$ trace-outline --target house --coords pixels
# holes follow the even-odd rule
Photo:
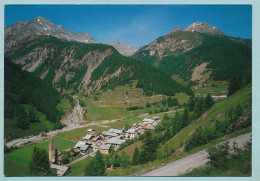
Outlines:
[[[156,123],[160,122],[160,118],[157,116],[156,116],[152,118]]]
[[[138,131],[138,135],[144,134],[145,130],[143,129],[138,129],[137,133]]]
[[[145,118],[143,121],[144,124],[147,125],[151,126],[154,122],[154,120],[153,119],[149,119]]]
[[[138,123],[134,123],[132,127],[135,128],[139,127],[138,126]]]
[[[104,136],[105,136],[107,132],[108,131],[104,131],[100,134]]]
[[[116,151],[117,148],[118,149],[121,144],[126,142],[126,140],[121,139],[117,137],[115,137],[110,139],[109,139],[106,144],[108,144],[114,147]]]
[[[97,137],[99,134],[99,132],[92,131],[90,134],[94,137]]]
[[[92,152],[93,150],[93,148],[89,145],[84,145],[80,147],[80,153],[83,154],[88,154]]]
[[[74,146],[74,152],[78,153],[79,151],[80,153],[80,148],[85,145],[86,145],[86,142],[80,141]]]
[[[111,129],[108,130],[105,135],[106,137],[110,137],[109,138],[118,136],[122,134],[122,130],[116,129],[111,128]]]
[[[95,142],[98,140],[102,139],[100,135],[97,136],[92,138],[92,141]]]
[[[109,154],[110,145],[101,145],[99,148],[99,149],[102,154],[107,154],[105,155]]]
[[[158,123],[159,122],[155,122],[151,125],[154,127],[156,127]]]
[[[96,130],[91,129],[88,129],[87,132],[89,133]]]
[[[94,137],[90,134],[88,134],[84,137],[82,138],[86,141],[92,140],[91,139]]]
[[[145,128],[143,129],[148,130],[154,130],[155,129],[154,126],[153,126],[150,124],[147,125],[143,127]]]
[[[227,98],[227,95],[222,95],[221,94],[220,99],[224,99]]]
[[[218,99],[216,100],[220,99],[220,96],[213,96],[215,95],[211,96],[213,100],[214,99]]]
[[[125,134],[125,137],[131,139],[138,137],[138,133],[136,129],[130,128],[132,129],[127,130]]]

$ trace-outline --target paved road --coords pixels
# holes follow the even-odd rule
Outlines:
[[[205,165],[209,160],[207,158],[208,154],[205,149],[201,151],[181,159],[168,164],[167,165],[160,168],[147,173],[141,176],[178,176],[186,173],[190,171],[195,168],[198,168]],[[237,142],[238,146],[238,147],[242,147],[246,142],[250,141],[252,135],[253,134],[249,133],[234,138],[229,140],[229,145],[232,146],[234,141]]]

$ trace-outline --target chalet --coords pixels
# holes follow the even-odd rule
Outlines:
[[[107,132],[108,131],[104,131],[100,134],[104,136],[105,136]]]
[[[160,122],[160,118],[157,116],[156,116],[152,118],[156,123]]]
[[[80,148],[85,145],[86,145],[86,142],[80,141],[74,146],[74,152],[78,153],[79,151],[80,153]]]
[[[114,138],[109,139],[106,144],[108,144],[114,147],[116,151],[117,148],[118,149],[121,144],[126,142],[126,140],[120,139],[118,137],[114,137]]]
[[[99,132],[92,131],[90,134],[94,137],[97,137],[99,134]]]
[[[147,125],[151,126],[155,121],[152,119],[148,119],[146,117],[143,121],[143,122],[147,127]]]
[[[156,128],[150,124],[148,124],[144,126],[144,129],[147,130],[154,130]]]
[[[105,155],[109,154],[110,145],[101,145],[99,148],[99,149],[102,154],[107,154]]]
[[[220,99],[224,99],[227,98],[227,95],[222,95],[221,94]]]
[[[89,133],[96,130],[91,129],[88,129],[87,132]]]
[[[122,130],[116,129],[111,129],[113,128],[109,129],[106,133],[105,136],[110,138],[113,137],[120,136],[122,134]]]
[[[138,137],[138,134],[137,129],[130,128],[132,129],[127,130],[125,134],[125,137],[131,139]]]
[[[93,137],[92,141],[95,142],[98,140],[102,139],[100,135],[99,135],[95,137]]]
[[[84,137],[82,138],[86,141],[92,140],[91,139],[94,137],[90,134],[88,134]]]
[[[80,147],[80,153],[83,154],[88,154],[92,152],[93,150],[93,148],[89,145],[84,145]]]
[[[138,126],[138,123],[134,123],[132,127],[135,128],[139,127]]]
[[[138,132],[138,135],[140,135],[144,134],[145,130],[144,129],[140,129],[136,132]]]
[[[154,127],[156,127],[158,123],[159,122],[155,122],[151,125]]]

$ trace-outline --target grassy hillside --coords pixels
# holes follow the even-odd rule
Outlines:
[[[233,95],[224,100],[221,100],[214,104],[211,109],[204,114],[201,119],[197,120],[193,120],[190,125],[180,130],[178,134],[177,134],[163,145],[161,145],[157,151],[157,159],[144,165],[139,165],[135,166],[131,165],[126,168],[119,168],[114,171],[109,173],[111,175],[130,175],[140,171],[144,168],[148,169],[162,163],[169,162],[190,154],[209,147],[224,140],[234,137],[247,132],[251,132],[251,121],[250,117],[252,108],[252,89],[251,84],[244,88]],[[188,151],[185,151],[184,147],[191,136],[197,128],[202,129],[213,128],[218,120],[223,123],[228,121],[229,117],[227,112],[237,104],[240,104],[243,110],[243,114],[240,118],[247,117],[249,122],[246,127],[239,123],[241,120],[236,123],[236,129],[230,132],[228,136],[221,137],[210,141],[204,145],[198,146]],[[124,150],[132,159],[134,148],[136,147],[140,148],[142,144],[142,140],[131,145],[126,147],[120,151],[121,154]],[[166,149],[169,155],[169,156],[165,158],[160,158],[160,154],[164,154]]]

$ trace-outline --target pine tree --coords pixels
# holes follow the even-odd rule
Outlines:
[[[232,95],[233,94],[241,88],[240,84],[241,82],[241,78],[235,77],[236,78],[232,78],[229,83],[228,90],[228,96]]]
[[[136,147],[134,151],[133,158],[132,159],[132,163],[133,165],[137,165],[139,162],[139,151],[137,147]]]
[[[47,150],[36,148],[38,147],[34,147],[32,158],[29,164],[29,168],[30,170],[29,174],[32,176],[48,176],[53,175],[52,169],[50,168],[50,164],[47,152],[45,151]]]
[[[58,152],[56,148],[55,151],[55,164],[58,164]]]
[[[101,155],[100,151],[97,151],[96,155],[91,161],[86,164],[85,169],[85,175],[88,176],[100,176],[104,175],[105,171],[105,161],[102,154]]]
[[[209,94],[208,93],[205,99],[205,103],[204,106],[205,110],[209,109],[214,103],[214,100],[213,100],[211,95]]]
[[[185,107],[182,117],[182,127],[184,127],[188,126],[189,122],[189,113],[186,107]]]
[[[204,110],[203,111],[204,105],[204,99],[202,98],[200,98],[196,100],[194,111],[194,116],[197,118],[202,115],[202,114]]]
[[[158,147],[158,138],[154,136],[153,138],[152,135],[150,131],[147,131],[145,137],[143,141],[142,150],[143,150],[142,157],[143,157],[142,160],[143,161],[145,162],[143,163],[154,160],[156,157],[156,151]]]

